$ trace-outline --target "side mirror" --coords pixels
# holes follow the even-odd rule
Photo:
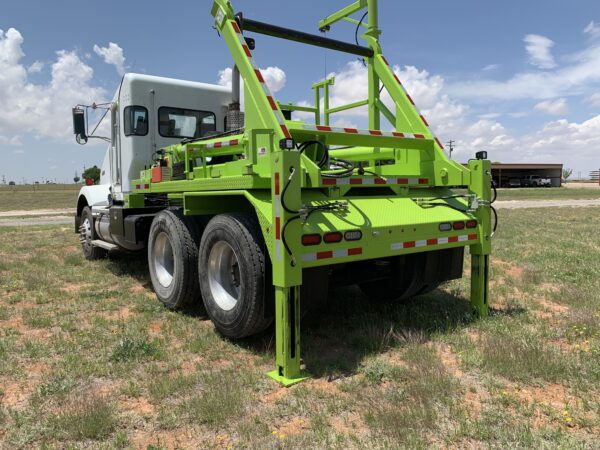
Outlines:
[[[88,139],[86,132],[85,115],[84,109],[78,107],[72,108],[73,124],[73,128],[76,139],[78,143],[83,144],[87,143]]]

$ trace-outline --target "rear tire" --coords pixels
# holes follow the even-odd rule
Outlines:
[[[273,289],[269,274],[268,257],[260,228],[255,219],[250,214],[218,214],[207,225],[200,244],[198,264],[199,282],[206,311],[217,329],[222,335],[232,338],[240,338],[255,334],[267,328],[272,321],[272,305],[268,302],[274,302]]]
[[[396,266],[393,271],[394,275],[384,279],[359,284],[360,290],[371,299],[384,302],[395,301],[404,301],[421,294],[434,290],[440,283],[428,284],[424,281],[422,276],[425,270],[426,262],[426,255],[423,253],[413,255],[409,264],[402,264],[402,260],[396,260]]]
[[[96,238],[95,234],[93,216],[90,208],[87,206],[82,209],[80,228],[79,228],[81,244],[84,257],[88,260],[96,260],[105,258],[108,253],[106,249],[94,246],[91,242]]]
[[[201,232],[201,227],[199,222],[196,218],[183,216],[182,212],[177,210],[165,210],[155,216],[150,229],[148,241],[148,265],[153,288],[159,300],[169,309],[176,310],[192,304],[199,301],[200,296],[197,268],[198,248]]]

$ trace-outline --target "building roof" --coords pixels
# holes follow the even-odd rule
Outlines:
[[[532,169],[562,169],[563,165],[562,163],[558,164],[559,163],[492,163],[492,169],[521,169],[525,170]]]

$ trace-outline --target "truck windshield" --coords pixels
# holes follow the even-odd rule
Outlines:
[[[181,138],[197,138],[202,137],[208,133],[216,131],[216,125],[215,114],[211,112],[169,107],[161,107],[159,110],[159,134],[164,137]]]

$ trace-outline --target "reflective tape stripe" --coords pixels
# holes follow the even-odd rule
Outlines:
[[[330,250],[313,253],[308,253],[302,254],[301,259],[304,262],[313,262],[319,260],[326,259],[330,259],[341,258],[360,255],[363,253],[363,249],[359,247],[358,248],[342,249]]]
[[[220,148],[239,145],[239,140],[235,139],[235,140],[224,141],[211,143],[205,145],[207,149],[216,148]]]
[[[275,220],[276,260],[279,261],[281,260],[281,213],[280,182],[280,173],[275,171],[274,178],[274,190]]]
[[[230,21],[231,24],[249,61],[263,91],[266,96],[284,135],[287,139],[291,139],[291,135],[285,124],[285,120],[270,91],[263,77],[252,56],[251,52],[239,27],[235,21]]]
[[[433,134],[430,126],[428,122],[425,118],[420,112],[411,96],[408,93],[408,92],[402,83],[399,78],[394,72],[386,58],[382,54],[381,56],[383,61],[391,70],[395,80],[399,84],[406,96],[409,101],[413,106],[415,110],[424,124],[429,130]],[[441,149],[445,149],[438,138],[434,136],[434,139]]]
[[[412,241],[408,241],[396,243],[392,243],[389,248],[393,251],[396,250],[400,250],[409,248],[420,247],[425,247],[439,245],[443,245],[451,243],[471,241],[477,239],[477,234],[470,234],[468,235],[462,235],[445,237],[429,238],[431,239]]]
[[[350,134],[357,134],[374,136],[393,137],[408,139],[425,139],[426,137],[422,134],[405,133],[394,131],[389,131],[389,132],[378,130],[362,130],[351,128],[340,128],[318,125],[303,125],[303,129],[309,131],[330,132]]]

